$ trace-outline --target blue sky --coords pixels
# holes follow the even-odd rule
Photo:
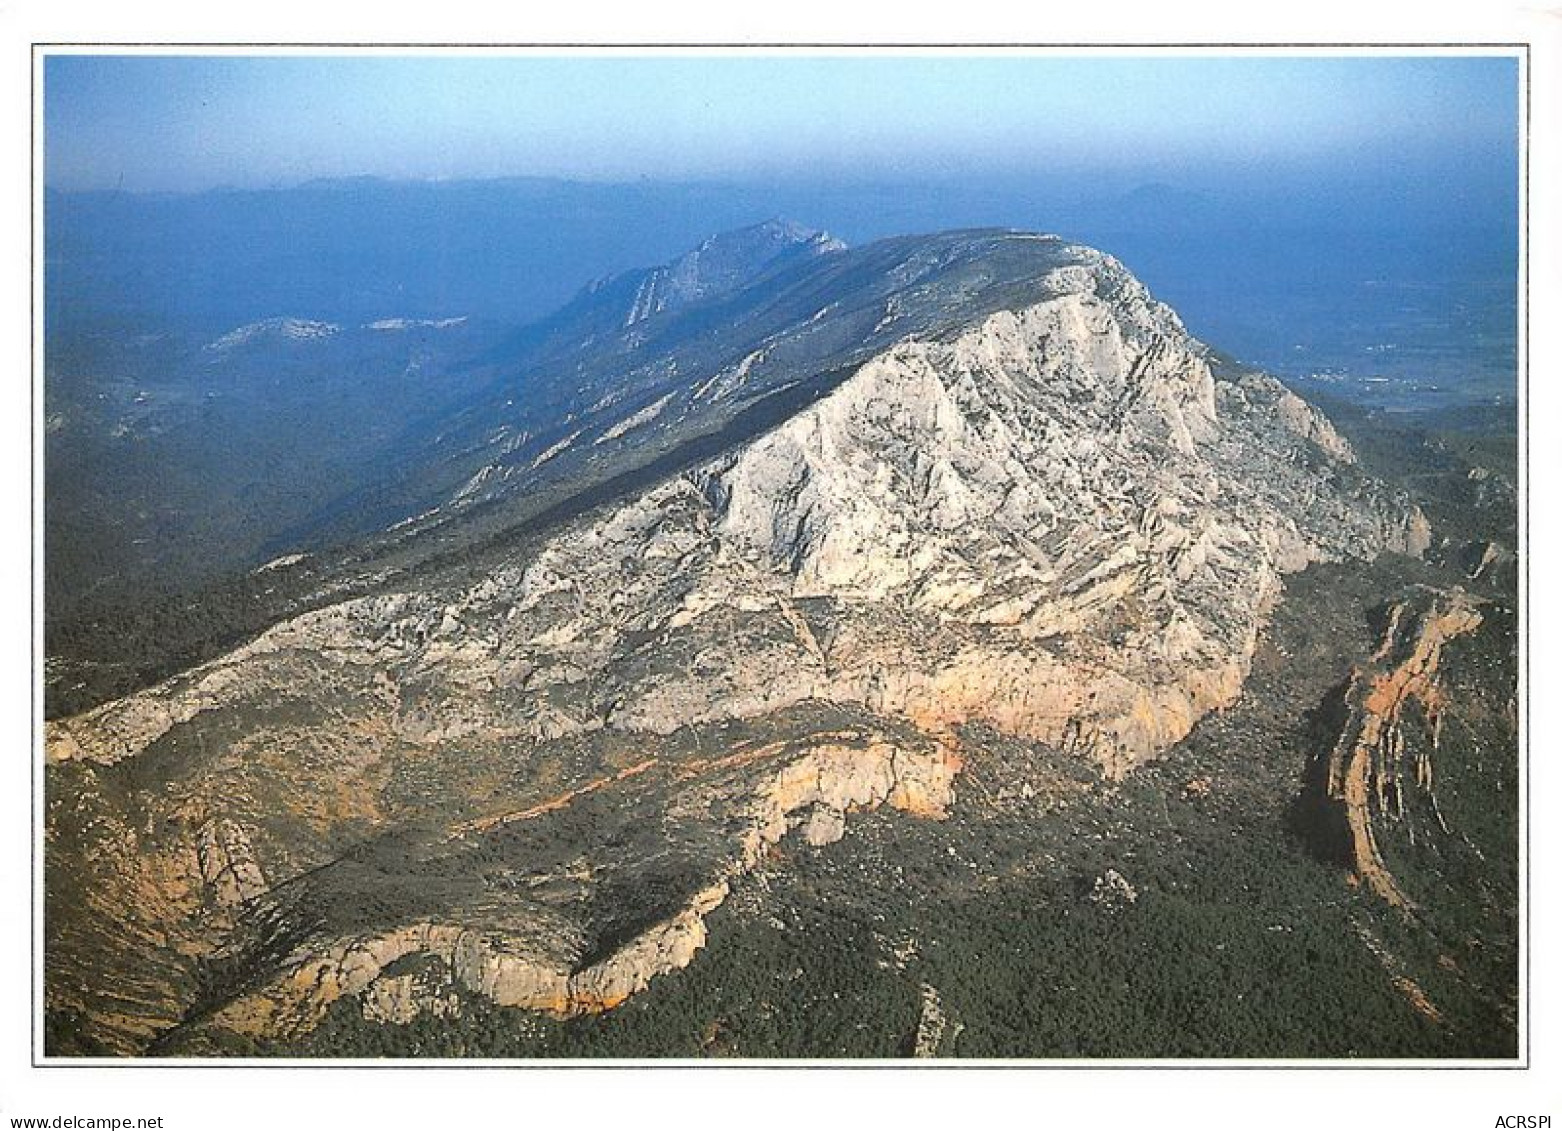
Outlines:
[[[50,56],[45,65],[45,177],[52,187],[169,190],[285,185],[317,177],[365,174],[420,179],[536,175],[602,179],[1110,174],[1191,182],[1415,163],[1467,172],[1497,162],[1508,176],[1517,138],[1517,60],[1483,57],[894,56],[784,56],[217,56]]]

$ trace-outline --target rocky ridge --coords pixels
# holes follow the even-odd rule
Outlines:
[[[1377,829],[1378,823],[1404,821],[1412,791],[1425,798],[1444,836],[1451,833],[1437,806],[1433,759],[1439,744],[1445,695],[1441,673],[1442,653],[1449,640],[1476,631],[1483,622],[1480,601],[1460,591],[1419,590],[1390,606],[1380,645],[1368,662],[1354,670],[1342,694],[1345,721],[1327,759],[1323,793],[1344,821],[1350,861],[1358,879],[1390,905],[1411,914],[1417,909],[1383,860]],[[1427,742],[1407,742],[1405,731],[1413,712],[1428,730]]]

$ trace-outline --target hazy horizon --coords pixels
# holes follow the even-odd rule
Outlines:
[[[460,55],[214,56],[50,54],[44,68],[45,184],[56,188],[186,192],[221,187],[274,188],[351,175],[433,181],[535,176],[592,182],[784,179],[931,181],[977,178],[1165,182],[1193,190],[1326,175],[1361,184],[1435,170],[1450,193],[1487,193],[1503,185],[1518,142],[1518,61],[1515,56],[1267,55],[1252,51],[1213,56],[1078,54],[728,54],[712,51],[694,55]]]

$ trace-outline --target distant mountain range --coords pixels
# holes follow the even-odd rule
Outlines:
[[[1054,232],[1112,251],[1180,309],[1211,340],[1262,346],[1263,309],[1304,287],[1368,277],[1417,279],[1516,271],[1516,202],[1443,197],[1427,186],[1368,192],[1347,176],[1261,195],[1237,186],[1197,191],[1162,183],[1108,187],[1060,174],[1057,178],[947,178],[936,182],[809,184],[783,182],[589,183],[530,178],[484,181],[420,182],[349,178],[275,189],[172,194],[48,191],[45,195],[47,311],[59,331],[146,322],[209,332],[287,314],[351,324],[393,318],[468,317],[520,324],[551,313],[587,281],[670,260],[715,231],[738,229],[777,216],[799,216],[858,245],[888,236],[966,227],[1015,226]]]

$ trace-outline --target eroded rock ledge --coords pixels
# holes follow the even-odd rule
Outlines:
[[[679,765],[669,773],[690,796],[730,780],[734,772],[749,774],[751,793],[743,809],[745,824],[732,856],[678,910],[595,962],[576,969],[526,936],[471,929],[448,922],[418,922],[377,935],[338,940],[323,953],[306,944],[287,959],[279,976],[261,992],[241,997],[214,1014],[206,1023],[258,1036],[301,1033],[313,1027],[333,1000],[363,994],[366,1014],[402,1024],[426,1010],[438,1013],[454,1006],[440,983],[389,971],[398,961],[413,956],[440,960],[451,983],[501,1004],[569,1016],[610,1010],[663,974],[686,966],[707,941],[706,916],[725,900],[732,884],[761,861],[767,849],[795,830],[817,846],[840,838],[848,814],[885,805],[923,818],[942,819],[952,803],[961,760],[955,749],[937,740],[905,744],[879,732],[844,731],[807,742],[766,743],[720,759]],[[534,820],[569,804],[567,799],[558,807],[543,807],[520,820]]]
[[[1401,910],[1413,913],[1415,905],[1386,865],[1379,845],[1378,824],[1403,819],[1411,790],[1426,797],[1439,824],[1448,832],[1436,805],[1434,755],[1439,745],[1445,700],[1441,669],[1444,648],[1450,640],[1475,631],[1482,623],[1481,602],[1458,589],[1445,592],[1419,588],[1389,607],[1380,645],[1368,661],[1354,669],[1341,695],[1342,726],[1324,761],[1318,786],[1326,812],[1332,812],[1341,823],[1349,862],[1359,880],[1383,900]],[[1406,730],[1412,711],[1426,730],[1425,742],[1406,742]]]

